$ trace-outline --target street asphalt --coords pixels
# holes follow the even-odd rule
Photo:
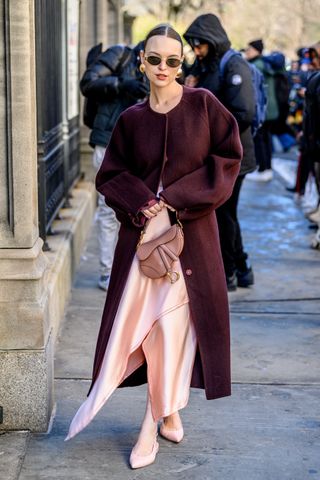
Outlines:
[[[271,183],[259,184],[246,180],[241,195],[240,216],[245,246],[250,256],[255,275],[255,285],[249,289],[239,289],[230,295],[232,342],[233,393],[231,397],[210,401],[206,400],[203,391],[192,389],[189,404],[182,414],[186,437],[181,444],[175,445],[160,438],[160,450],[155,463],[149,467],[134,471],[129,468],[128,459],[138,434],[146,395],[146,387],[118,389],[89,426],[74,439],[67,443],[63,441],[72,417],[86,396],[90,381],[93,355],[105,294],[97,288],[98,266],[96,230],[94,226],[78,270],[58,342],[55,363],[56,411],[49,434],[32,434],[28,432],[10,432],[0,435],[0,480],[136,480],[140,479],[255,480],[320,480],[320,252],[309,248],[313,232],[285,186],[283,171],[289,172],[283,158],[273,162],[277,173]]]

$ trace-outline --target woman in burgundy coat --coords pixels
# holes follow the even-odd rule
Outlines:
[[[239,171],[242,152],[237,124],[234,118],[209,91],[180,86],[176,81],[183,58],[181,36],[168,25],[160,25],[151,31],[145,40],[145,52],[141,53],[141,69],[149,78],[151,90],[149,99],[125,111],[120,117],[114,130],[102,165],[96,179],[97,190],[105,196],[106,203],[114,209],[121,224],[108,293],[97,343],[93,372],[93,381],[87,398],[73,419],[67,439],[71,438],[86,426],[118,386],[133,386],[148,382],[148,395],[145,415],[139,437],[130,457],[130,464],[133,469],[153,463],[159,448],[157,438],[158,422],[161,418],[160,435],[177,443],[183,439],[183,429],[178,410],[187,405],[190,386],[205,389],[207,399],[213,399],[230,395],[230,348],[228,302],[215,213],[215,209],[225,202],[231,194]],[[151,280],[141,272],[135,249],[144,226],[143,242],[156,238],[170,228],[177,218],[182,222],[185,242],[179,260],[175,262],[175,270],[181,275],[175,283],[170,283],[166,277]]]

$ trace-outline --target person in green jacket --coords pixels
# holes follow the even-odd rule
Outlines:
[[[269,63],[265,62],[262,54],[263,52],[264,46],[262,38],[249,43],[245,51],[245,56],[248,61],[253,64],[263,73],[265,80],[268,100],[267,104],[266,119],[262,126],[258,130],[254,138],[256,159],[258,166],[258,170],[246,176],[251,180],[262,181],[266,182],[272,180],[273,174],[271,166],[272,152],[272,136],[271,127],[272,123],[278,119],[279,115],[279,110],[276,96],[275,83],[275,73]]]

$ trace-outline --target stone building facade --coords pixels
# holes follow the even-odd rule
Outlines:
[[[123,40],[123,1],[99,0],[0,0],[0,160],[0,430],[25,429],[42,432],[47,430],[54,403],[53,379],[55,341],[71,286],[73,273],[77,264],[89,230],[95,207],[96,196],[90,177],[90,153],[87,147],[88,130],[81,126],[81,102],[78,85],[80,76],[84,70],[87,50],[100,41],[105,47]]]

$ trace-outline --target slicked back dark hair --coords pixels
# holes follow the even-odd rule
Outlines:
[[[166,38],[171,38],[178,41],[181,45],[181,51],[183,54],[183,43],[182,39],[180,35],[170,24],[164,23],[158,25],[151,30],[146,37],[144,43],[145,47],[146,47],[148,40],[153,37],[158,35],[168,37]]]

